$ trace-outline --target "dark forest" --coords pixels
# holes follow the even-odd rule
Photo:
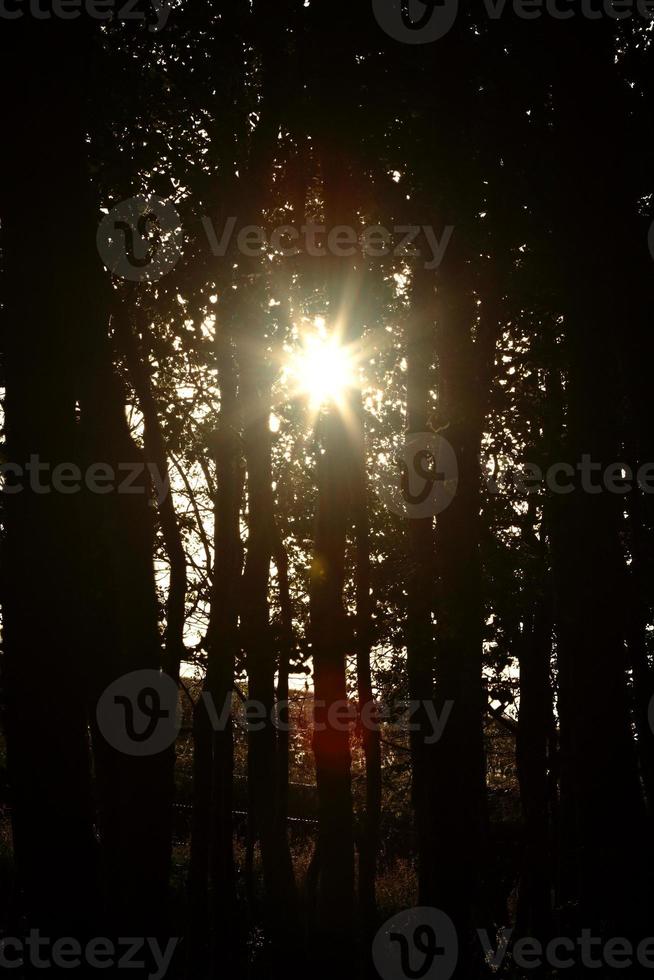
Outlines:
[[[643,0],[265,0],[7,0],[1,3],[0,292],[0,971],[4,974],[246,980],[456,980],[654,976],[654,433],[649,396],[654,358],[654,2]]]

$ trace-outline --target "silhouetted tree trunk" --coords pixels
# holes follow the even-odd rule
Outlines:
[[[82,608],[94,647],[93,702],[118,678],[140,669],[160,670],[162,659],[153,563],[154,537],[150,491],[143,454],[133,443],[127,426],[123,396],[109,365],[110,350],[107,344],[103,355],[85,352],[92,382],[80,392],[81,426],[85,465],[105,459],[117,474],[121,463],[136,467],[142,475],[134,482],[139,491],[130,495],[115,492],[105,497],[90,493],[84,497],[88,560],[85,566],[85,592]],[[150,756],[127,756],[109,744],[96,728],[93,708],[92,729],[99,803],[104,875],[117,930],[150,928],[157,934],[165,927],[171,843],[169,805],[170,750]]]
[[[149,367],[143,362],[127,309],[120,307],[112,318],[118,344],[124,356],[143,417],[144,427],[144,455],[148,465],[156,468],[163,495],[157,502],[159,518],[165,549],[169,562],[169,582],[166,603],[166,623],[163,670],[178,685],[180,674],[180,665],[185,653],[184,642],[185,605],[187,583],[186,557],[170,485],[167,450],[159,421],[156,402],[153,395]],[[166,795],[162,802],[161,819],[165,821],[167,838],[172,849],[172,825],[175,790],[175,748],[173,743],[163,754],[161,764],[165,771]]]
[[[324,940],[316,951],[323,970],[328,964],[350,962],[353,920],[354,854],[350,740],[342,723],[334,725],[328,715],[333,704],[346,701],[345,657],[346,645],[343,597],[346,532],[350,507],[348,437],[344,419],[333,407],[321,422],[322,452],[319,456],[318,486],[319,492],[310,587],[310,636],[314,668],[314,693],[315,699],[313,748],[315,756],[319,814],[319,851],[318,926]]]
[[[289,672],[292,653],[294,647],[293,628],[293,611],[289,583],[288,554],[277,528],[273,545],[273,556],[277,570],[279,590],[280,616],[280,638],[278,664],[277,701],[280,725],[277,735],[277,788],[279,819],[286,822],[288,814],[289,770],[290,752],[289,723],[290,715],[288,703],[289,697]]]
[[[21,332],[39,351],[29,367],[23,362],[25,345],[13,332],[8,348],[18,370],[30,371],[21,379],[27,390],[53,393],[52,405],[34,400],[50,417],[41,436],[26,413],[26,430],[16,438],[20,454],[30,445],[50,463],[77,462],[83,474],[92,463],[111,465],[116,479],[108,495],[93,494],[84,484],[78,498],[51,491],[44,506],[51,509],[41,533],[59,540],[46,566],[56,577],[50,594],[59,612],[44,613],[50,636],[60,635],[66,646],[59,657],[50,654],[42,671],[29,659],[47,651],[28,627],[21,644],[30,639],[8,680],[16,693],[8,724],[20,760],[16,768],[18,838],[22,837],[22,783],[30,774],[30,807],[38,802],[28,822],[47,806],[67,819],[59,840],[51,842],[39,819],[38,840],[30,842],[31,859],[39,863],[40,888],[80,888],[75,903],[89,906],[80,913],[86,919],[93,908],[94,847],[77,811],[88,791],[88,724],[92,729],[99,808],[100,856],[108,914],[103,927],[121,934],[158,935],[165,930],[170,841],[164,806],[166,784],[162,756],[130,758],[106,743],[95,726],[95,703],[110,682],[141,667],[159,668],[161,658],[153,568],[153,532],[147,487],[142,478],[136,494],[119,494],[120,465],[134,463],[143,470],[143,458],[128,434],[123,394],[114,374],[108,337],[109,289],[95,248],[96,212],[87,173],[85,99],[93,87],[86,72],[94,54],[85,25],[47,25],[23,52],[17,43],[13,80],[24,78],[25,99],[17,142],[20,171],[29,174],[43,157],[42,137],[59,146],[55,161],[49,158],[48,177],[34,177],[44,196],[28,192],[36,208],[33,227],[47,226],[64,239],[51,240],[41,231],[31,259],[22,258],[22,242],[13,243],[12,254],[23,264],[16,281],[35,294],[23,278],[34,261],[44,272],[35,333]],[[41,760],[25,758],[29,703],[49,732],[41,744]],[[55,875],[53,863],[72,832],[70,864]],[[67,801],[46,803],[55,787],[66,794]],[[39,685],[44,682],[43,696],[63,718],[50,718],[53,708],[40,702]],[[79,742],[63,747],[58,732],[69,739],[76,727]],[[60,899],[54,914],[63,921],[70,911]],[[75,867],[87,883],[89,899],[80,886]],[[50,316],[52,322],[46,339],[38,339]],[[19,187],[17,171],[4,186]],[[12,202],[3,209],[11,229]],[[17,216],[16,231],[24,236],[23,218]],[[35,57],[38,71],[23,75]],[[30,493],[25,495],[18,507],[29,507]],[[38,512],[27,521],[37,531]],[[8,416],[13,414],[12,395],[8,393]],[[43,788],[33,773],[43,772]],[[85,821],[92,816],[84,802]],[[57,50],[56,66],[48,59]],[[11,635],[11,600],[8,624]],[[58,834],[56,817],[51,825]]]
[[[649,612],[647,570],[647,544],[651,548],[651,531],[646,524],[644,502],[641,495],[641,489],[634,487],[627,500],[629,516],[630,533],[629,544],[632,559],[627,581],[626,610],[627,647],[632,675],[634,717],[638,738],[638,756],[641,775],[644,784],[650,819],[654,816],[654,733],[649,721],[649,708],[654,696],[654,672],[650,666],[647,645],[647,628],[649,621]],[[632,472],[637,473],[643,456],[639,453],[632,465]]]
[[[354,936],[354,825],[352,793],[350,731],[343,718],[347,697],[346,660],[350,640],[344,601],[346,543],[353,513],[351,413],[341,404],[324,405],[317,427],[318,459],[318,498],[310,579],[310,638],[314,672],[314,727],[313,742],[318,793],[319,831],[312,869],[318,872],[317,907],[318,947],[314,968],[324,975],[350,968]],[[338,101],[338,91],[346,76],[337,69],[334,76],[337,84],[320,92],[324,102],[320,130],[320,153],[325,213],[329,227],[354,224],[353,189],[350,166],[339,129],[344,105]],[[324,283],[330,328],[341,344],[349,344],[361,335],[360,293],[362,273],[349,258],[328,256]],[[333,705],[341,703],[340,717],[335,717]]]
[[[371,942],[376,922],[375,882],[380,839],[381,799],[381,743],[372,685],[371,662],[370,658],[373,638],[370,554],[370,533],[368,513],[368,490],[366,476],[365,433],[361,398],[358,392],[352,399],[352,424],[356,426],[353,449],[353,511],[355,531],[356,589],[355,637],[357,666],[357,684],[360,718],[360,729],[365,761],[366,793],[359,840],[358,886],[361,919],[366,943]]]
[[[2,60],[3,90],[21,90],[21,99],[4,104],[4,145],[0,183],[2,226],[2,352],[6,392],[5,407],[6,457],[10,465],[3,505],[6,533],[2,556],[3,665],[8,763],[16,869],[26,920],[49,936],[91,933],[98,900],[98,849],[93,830],[86,683],[83,666],[87,654],[78,619],[81,556],[79,496],[53,492],[51,485],[54,466],[79,463],[75,413],[77,375],[83,368],[76,335],[84,326],[71,312],[71,299],[61,284],[75,280],[74,259],[84,244],[84,167],[80,102],[76,88],[84,63],[83,39],[68,24],[46,27],[31,36],[21,24]],[[29,476],[29,462],[46,464],[47,470]],[[44,155],[46,145],[58,146],[58,154]],[[84,318],[92,315],[90,308],[75,310]],[[57,64],[50,58],[56,46]]]
[[[425,741],[425,721],[424,704],[433,699],[435,646],[432,619],[435,596],[434,590],[435,568],[433,515],[420,517],[409,506],[407,526],[407,617],[406,622],[407,666],[410,700],[420,704],[420,708],[411,714],[415,727],[410,734],[412,769],[412,796],[417,838],[419,895],[421,904],[430,900],[428,883],[431,867],[432,832],[430,824],[428,788],[428,747]],[[407,328],[407,432],[408,436],[431,431],[429,407],[430,382],[434,357],[433,287],[430,274],[418,270],[412,292],[412,307]],[[414,468],[418,460],[408,459],[407,465]]]
[[[211,958],[213,975],[221,975],[226,964],[235,969],[239,933],[236,909],[236,888],[232,832],[233,782],[233,728],[231,712],[222,726],[214,731],[207,701],[208,697],[220,717],[226,704],[231,703],[234,686],[234,664],[238,646],[238,616],[242,553],[239,525],[243,484],[242,448],[238,428],[237,381],[228,310],[222,308],[226,319],[217,325],[216,356],[221,403],[220,415],[212,446],[216,471],[216,497],[214,505],[214,564],[209,625],[207,635],[207,670],[202,697],[194,708],[195,757],[194,764],[194,813],[189,883],[191,914],[191,969],[201,958],[193,943],[202,944],[209,910],[209,933],[211,937]]]
[[[441,737],[431,751],[430,814],[433,839],[430,889],[430,901],[450,915],[460,935],[460,955],[456,977],[474,975],[471,957],[478,956],[477,946],[470,946],[475,916],[479,914],[486,828],[485,761],[483,726],[487,700],[482,678],[483,615],[480,544],[481,475],[479,458],[488,390],[489,371],[493,361],[498,314],[490,294],[486,295],[478,322],[475,303],[461,236],[451,246],[441,271],[442,283],[438,289],[437,348],[439,371],[439,420],[447,426],[442,434],[454,449],[458,465],[458,487],[451,503],[437,518],[436,545],[438,564],[438,636],[436,656],[436,712],[440,718],[447,702],[452,706]]]
[[[552,827],[550,817],[550,778],[552,741],[554,725],[550,668],[552,649],[552,621],[551,598],[543,582],[543,593],[537,596],[533,608],[528,611],[519,640],[518,653],[520,672],[520,703],[516,744],[516,758],[524,825],[524,845],[519,892],[519,904],[516,927],[521,935],[537,937],[542,942],[548,942],[551,925],[552,847]]]
[[[166,607],[166,625],[164,667],[167,674],[177,683],[179,679],[180,665],[185,653],[184,639],[185,602],[187,581],[185,552],[171,491],[167,449],[159,421],[157,407],[153,394],[149,368],[143,361],[127,309],[119,309],[112,320],[115,325],[118,344],[125,356],[128,369],[143,417],[145,457],[148,463],[156,469],[163,489],[162,499],[157,501],[159,517],[164,544],[170,567],[170,577]]]
[[[259,308],[256,296],[250,296],[251,304],[240,307],[248,321],[242,326],[243,341],[241,351],[241,385],[244,420],[244,446],[248,478],[248,538],[241,596],[241,638],[247,661],[249,697],[262,706],[264,717],[251,727],[248,742],[248,776],[253,796],[255,831],[260,841],[269,915],[274,923],[276,933],[287,932],[297,922],[297,900],[293,869],[286,832],[286,823],[280,813],[278,794],[278,767],[275,716],[275,653],[270,621],[269,599],[270,565],[277,535],[272,485],[270,417],[270,369],[265,362],[265,343]]]
[[[619,193],[600,216],[596,196],[621,170],[620,95],[613,67],[613,39],[605,24],[593,24],[558,37],[560,55],[553,92],[557,123],[555,159],[566,159],[565,178],[552,186],[550,203],[557,246],[556,282],[564,315],[567,412],[561,459],[572,467],[572,491],[553,500],[552,549],[554,559],[562,762],[562,790],[569,800],[564,842],[570,859],[572,896],[578,901],[578,921],[570,927],[593,926],[602,935],[643,935],[647,914],[643,899],[651,858],[644,834],[644,812],[629,714],[626,681],[625,569],[623,503],[616,493],[589,491],[579,473],[585,454],[603,471],[622,457],[619,424],[621,405],[619,365],[612,352],[612,342],[625,305],[612,277],[620,262],[619,237],[598,250],[595,244],[608,220],[619,229],[630,209]],[[589,100],[584,114],[577,111],[578,100]],[[614,132],[608,124],[609,118],[617,123]]]

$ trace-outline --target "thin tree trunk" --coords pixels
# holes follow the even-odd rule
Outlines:
[[[221,710],[226,698],[231,698],[234,685],[234,663],[238,648],[238,615],[242,552],[240,533],[240,518],[243,484],[242,445],[235,427],[237,415],[235,367],[229,337],[224,337],[219,343],[218,359],[222,417],[218,432],[215,453],[217,496],[215,516],[215,552],[216,570],[212,592],[211,615],[207,639],[208,653],[207,690]],[[212,924],[214,931],[213,968],[215,975],[223,975],[225,945],[234,946],[236,919],[235,874],[233,851],[232,811],[233,807],[233,731],[230,717],[227,728],[213,733],[212,843],[210,857],[210,877],[212,900]]]
[[[432,516],[418,517],[409,512],[407,526],[407,609],[406,632],[409,700],[421,706],[414,712],[415,724],[410,736],[412,771],[412,798],[417,838],[419,899],[422,904],[428,902],[432,833],[429,820],[428,777],[428,748],[425,741],[425,703],[433,699],[433,687],[435,647],[432,619],[435,567],[434,544],[434,522]],[[433,292],[429,276],[420,270],[416,275],[412,295],[412,308],[407,330],[407,435],[427,433],[430,427],[428,404],[430,385],[430,370],[434,356]],[[413,466],[414,460],[407,460],[408,465]]]
[[[519,892],[519,904],[516,928],[521,935],[532,936],[545,943],[551,938],[552,833],[550,815],[550,750],[554,725],[550,671],[550,661],[552,650],[552,614],[550,597],[546,594],[538,596],[533,610],[524,625],[519,647],[520,685],[520,703],[516,744],[516,758],[524,825],[524,850]]]
[[[348,453],[344,452],[348,439],[344,420],[334,408],[323,419],[323,451],[319,458],[319,492],[310,587],[310,635],[314,669],[314,734],[313,738],[318,794],[320,864],[317,918],[322,940],[318,949],[318,960],[322,962],[321,969],[350,963],[353,921],[354,856],[353,818],[351,788],[351,760],[349,732],[328,722],[330,706],[346,700],[345,657],[345,611],[343,606],[344,566],[347,522],[350,506]]]
[[[638,738],[638,754],[640,771],[645,790],[650,820],[654,817],[654,734],[649,719],[649,711],[654,695],[654,673],[649,662],[647,646],[647,627],[649,620],[648,612],[646,560],[644,541],[648,532],[646,528],[640,489],[634,488],[629,496],[631,566],[628,577],[626,618],[627,646],[632,674],[633,698],[633,710]],[[634,473],[638,472],[638,463],[631,468]]]
[[[317,920],[319,934],[318,957],[315,966],[323,975],[350,968],[354,935],[354,822],[352,793],[350,730],[340,721],[334,721],[333,704],[347,702],[346,656],[349,649],[344,601],[346,543],[355,503],[351,475],[354,456],[351,431],[352,413],[339,404],[325,405],[318,423],[318,499],[310,580],[310,637],[314,670],[314,730],[313,739],[318,795],[319,833],[314,862],[318,871]],[[333,142],[332,127],[338,124],[339,110],[331,92],[327,95],[321,150],[325,207],[329,227],[355,223],[351,201],[352,181],[341,144]],[[341,330],[340,343],[347,344],[359,339],[361,331],[360,297],[362,272],[348,258],[329,257],[325,285],[332,331]]]
[[[381,799],[381,745],[374,703],[370,655],[372,642],[372,611],[370,555],[370,541],[363,415],[360,394],[357,394],[357,404],[353,406],[353,418],[356,418],[357,436],[355,444],[353,502],[356,554],[356,609],[355,632],[360,729],[365,760],[366,794],[359,848],[358,883],[360,914],[366,945],[371,944],[376,924],[376,907],[375,890],[377,863],[380,843]]]
[[[293,611],[289,583],[288,554],[277,528],[273,544],[273,556],[277,570],[278,578],[281,619],[280,628],[281,633],[278,663],[277,700],[278,710],[278,717],[280,724],[277,734],[277,788],[279,819],[286,822],[288,815],[290,744],[289,725],[290,721],[289,700],[289,671],[292,652],[294,647],[293,630]]]
[[[187,582],[186,557],[171,490],[166,446],[159,421],[148,368],[142,361],[127,309],[119,309],[113,319],[116,329],[116,337],[125,357],[144,420],[144,453],[147,464],[156,467],[164,496],[157,501],[159,519],[170,568],[168,594],[166,602],[166,626],[163,665],[164,672],[178,685],[180,674],[180,665],[185,653],[184,640],[185,606]],[[175,749],[174,744],[164,751],[161,761],[165,780],[165,797],[162,801],[161,819],[165,821],[167,839],[170,843],[168,862],[172,857],[173,808],[175,793]]]
[[[189,887],[191,918],[190,969],[195,970],[203,940],[203,929],[209,917],[211,941],[210,956],[213,974],[217,976],[224,970],[226,960],[234,970],[239,946],[232,822],[233,794],[233,727],[231,711],[223,728],[213,731],[207,702],[209,698],[219,716],[232,697],[234,686],[234,665],[238,644],[238,608],[242,559],[240,533],[240,517],[243,483],[241,442],[238,431],[236,367],[228,326],[222,323],[217,327],[216,354],[221,402],[219,422],[212,447],[216,471],[216,494],[214,506],[214,558],[210,618],[207,636],[207,671],[202,694],[194,709],[195,758],[194,771],[194,808]]]
[[[482,602],[480,540],[481,476],[479,460],[489,373],[493,360],[497,313],[488,294],[473,342],[476,309],[460,241],[452,245],[442,272],[443,284],[439,290],[438,322],[439,408],[446,428],[443,434],[455,451],[458,465],[458,487],[451,504],[437,517],[436,548],[438,559],[438,638],[436,660],[436,712],[440,718],[447,702],[452,706],[440,740],[432,747],[430,773],[430,813],[433,842],[429,901],[449,914],[460,936],[460,955],[455,977],[469,978],[478,968],[478,947],[474,940],[474,925],[482,904],[482,867],[487,824],[483,727],[487,700],[482,675],[483,606]]]
[[[164,543],[170,566],[170,577],[166,607],[166,624],[164,666],[166,673],[177,683],[179,679],[180,665],[184,655],[184,627],[186,590],[187,586],[186,557],[171,491],[167,450],[158,417],[157,406],[153,395],[149,369],[142,359],[127,310],[121,308],[113,318],[119,343],[125,355],[128,368],[143,416],[145,456],[148,464],[155,467],[164,490],[162,499],[157,501],[160,522]]]
[[[268,910],[278,940],[297,919],[297,897],[285,821],[281,817],[278,802],[278,767],[275,719],[275,659],[269,607],[270,564],[277,534],[272,489],[270,417],[270,375],[260,348],[264,339],[246,328],[241,360],[242,394],[245,415],[244,446],[248,477],[248,522],[249,532],[241,596],[241,638],[247,661],[249,697],[263,707],[264,717],[249,733],[248,771],[253,800],[256,833],[260,841]],[[251,316],[256,323],[258,310],[254,310]]]

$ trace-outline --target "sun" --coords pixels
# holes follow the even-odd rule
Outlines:
[[[300,338],[300,349],[294,352],[289,359],[287,366],[287,376],[294,394],[306,397],[312,410],[317,411],[324,406],[331,404],[343,407],[348,391],[356,386],[356,375],[354,358],[350,350],[341,343],[337,333],[329,333],[321,317],[314,321],[314,328],[303,333]]]
[[[299,385],[299,393],[307,396],[310,406],[315,409],[329,403],[340,403],[349,389],[353,386],[354,380],[353,366],[347,350],[334,339],[307,338],[302,350],[297,356],[296,368]]]

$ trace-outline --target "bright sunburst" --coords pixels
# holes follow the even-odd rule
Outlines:
[[[324,320],[318,318],[314,323],[313,329],[305,331],[300,338],[300,349],[292,354],[287,365],[287,375],[294,394],[306,397],[312,410],[317,412],[322,406],[332,403],[343,407],[347,391],[356,385],[356,375],[354,358],[350,350],[341,343],[337,332],[329,333],[326,329]]]

